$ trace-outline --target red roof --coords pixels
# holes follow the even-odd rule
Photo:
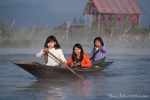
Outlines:
[[[137,13],[139,14],[143,12],[140,10],[140,6],[137,0],[93,0],[93,2],[98,10],[100,14],[101,13],[122,13],[133,14]]]

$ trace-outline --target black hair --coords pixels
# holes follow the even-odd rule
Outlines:
[[[101,37],[96,37],[94,40],[94,45],[96,48],[95,41],[98,40],[101,44],[103,47],[104,45],[104,43]]]
[[[82,46],[78,43],[74,45],[73,49],[72,58],[73,62],[76,61],[76,53],[74,51],[75,47],[79,48],[80,49],[81,49],[79,60],[80,58],[80,61],[82,61],[84,52]]]
[[[54,44],[55,49],[60,49],[60,47],[59,43],[58,43],[56,38],[55,37],[51,35],[52,36],[47,37],[44,47],[48,48],[48,45],[47,44],[52,41],[56,42],[55,46]]]

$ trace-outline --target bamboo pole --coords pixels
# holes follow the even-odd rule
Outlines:
[[[27,39],[31,38],[31,37],[33,34],[35,30],[35,25],[33,25],[31,34],[27,37]]]
[[[130,26],[127,30],[126,28],[125,31],[122,37],[123,42],[125,38],[127,33],[131,28]]]
[[[112,28],[111,31],[111,33],[109,41],[111,42],[114,30],[114,28]]]
[[[145,40],[143,41],[146,42],[150,39],[150,30],[149,33]]]
[[[13,26],[15,22],[15,19],[14,19],[10,28],[10,32],[11,31]]]
[[[85,13],[85,22],[84,20],[85,24],[84,22],[85,26],[84,24],[86,30],[86,17],[87,17]]]
[[[92,27],[92,7],[91,5],[91,10],[90,21],[90,27]]]
[[[63,35],[60,40],[60,44],[61,43],[66,34],[63,34]]]
[[[99,12],[99,21],[98,28],[100,31],[100,19],[101,17]]]
[[[84,36],[83,44],[87,44],[86,43],[88,39],[88,36]]]
[[[72,22],[69,22],[69,20],[67,24],[66,35],[66,44],[68,44],[68,37],[69,29],[71,25]]]

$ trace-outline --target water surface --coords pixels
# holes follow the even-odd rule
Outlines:
[[[27,72],[15,65],[10,62],[10,60],[19,61],[36,61],[42,63],[44,63],[43,58],[36,58],[35,55],[29,54],[9,54],[7,55],[5,54],[0,56],[0,100],[130,100],[128,99],[135,100],[150,100],[150,56],[126,55],[108,55],[106,60],[109,61],[116,61],[106,69],[96,75],[91,75],[84,78],[83,80],[79,79],[74,79],[62,80],[61,78],[58,80],[39,80]],[[68,59],[68,55],[64,55],[67,57]]]

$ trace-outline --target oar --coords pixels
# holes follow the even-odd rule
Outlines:
[[[82,76],[78,74],[73,70],[69,67],[68,66],[64,66],[74,74],[78,76],[79,78],[83,79],[83,76]],[[50,52],[48,50],[48,53],[54,57],[56,59],[62,64],[63,62]]]
[[[98,49],[93,55],[90,59],[90,60],[94,60],[93,59],[98,52],[100,50]]]

